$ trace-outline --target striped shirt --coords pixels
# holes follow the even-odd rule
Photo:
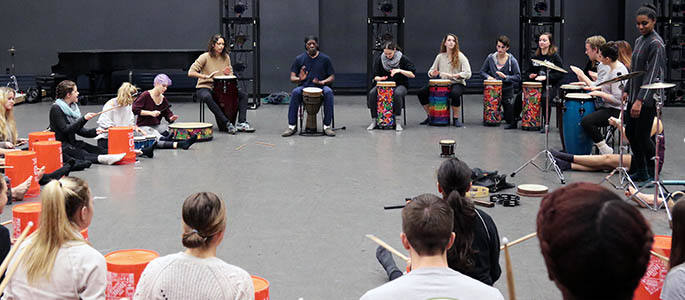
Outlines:
[[[655,30],[648,34],[637,38],[635,42],[635,46],[632,55],[632,72],[645,71],[643,75],[630,79],[624,89],[624,92],[628,93],[630,104],[637,100],[642,100],[645,107],[654,107],[655,90],[649,90],[641,89],[640,86],[663,81],[665,76],[665,45],[663,40]]]

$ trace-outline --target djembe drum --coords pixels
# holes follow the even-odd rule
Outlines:
[[[502,116],[499,107],[502,97],[502,80],[485,80],[484,83],[483,114],[483,121],[484,125],[489,126],[500,126]]]
[[[593,146],[593,142],[580,124],[583,117],[595,111],[595,105],[593,97],[586,93],[568,93],[563,96],[565,97],[563,119],[563,140],[566,152],[570,154],[579,155],[587,155],[591,153]]]
[[[541,111],[540,109],[542,93],[542,82],[523,82],[522,86],[523,86],[522,130],[530,130],[532,131],[541,129]]]
[[[308,87],[303,89],[303,101],[305,109],[307,113],[306,125],[305,128],[307,132],[316,132],[317,128],[317,118],[316,116],[320,109],[322,102],[322,97],[323,91],[321,88],[313,87]]]
[[[429,82],[429,121],[430,125],[449,125],[449,121],[450,113],[448,109],[448,97],[450,89],[449,86],[452,81],[445,79],[431,79]]]
[[[378,81],[377,84],[377,113],[378,115],[376,121],[378,128],[385,129],[394,127],[395,123],[395,118],[394,114],[393,105],[394,90],[396,83],[392,81]]]
[[[237,78],[234,76],[214,76],[213,95],[215,100],[223,112],[232,124],[236,124],[236,120],[238,111],[238,97]]]

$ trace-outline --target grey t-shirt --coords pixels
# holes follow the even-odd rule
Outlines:
[[[663,286],[661,295],[659,299],[668,300],[685,300],[685,262],[671,269],[667,275]]]
[[[367,292],[361,298],[361,300],[386,300],[406,299],[410,300],[443,299],[458,299],[462,300],[477,299],[481,300],[500,299],[504,299],[501,293],[496,289],[451,269],[446,268],[420,268],[389,282]]]

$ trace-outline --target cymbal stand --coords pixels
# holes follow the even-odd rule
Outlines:
[[[543,172],[548,172],[551,168],[555,171],[557,176],[562,184],[565,184],[565,179],[563,174],[556,162],[556,160],[552,154],[549,150],[548,139],[549,141],[549,122],[550,116],[549,107],[550,103],[549,98],[549,92],[550,88],[549,81],[550,67],[545,67],[547,68],[546,77],[546,90],[545,119],[545,136],[544,149],[539,152],[529,160],[509,175],[514,178],[518,172],[524,168],[529,165],[533,165],[538,169]],[[544,165],[540,166],[534,161],[542,155],[544,160]]]
[[[663,136],[663,132],[661,132],[661,117],[663,105],[664,90],[662,87],[659,91],[659,96],[655,104],[656,105],[657,121],[655,137],[656,139],[655,152],[656,156],[652,159],[655,160],[654,179],[651,183],[654,187],[654,196],[653,203],[651,206],[637,197],[638,192],[639,193],[649,185],[645,185],[641,190],[638,190],[626,199],[638,199],[652,211],[658,211],[662,206],[665,208],[669,222],[672,220],[670,209],[667,203],[664,191],[665,189],[662,182],[659,177],[660,170],[659,165],[661,159],[658,154],[659,148],[662,142]],[[662,203],[658,204],[658,199],[659,195],[663,199]]]

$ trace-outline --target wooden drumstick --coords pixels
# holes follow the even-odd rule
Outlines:
[[[4,225],[2,226],[8,225],[13,222],[11,221],[13,220],[10,220],[0,223],[0,225]]]
[[[110,108],[99,112],[94,115],[95,116],[97,116],[103,113],[119,108],[124,107],[122,106],[117,106]]]
[[[30,221],[27,225],[27,226],[23,231],[10,250],[8,254],[0,266],[0,274],[3,274],[7,268],[9,262],[14,255],[17,250],[28,234],[28,233],[32,227],[33,227],[34,223]],[[5,280],[10,276],[6,275]],[[4,288],[0,290],[1,294],[3,289],[4,291]],[[3,283],[4,285],[4,280]]]
[[[15,167],[11,166],[2,165],[1,167],[0,165],[0,169],[11,169]]]
[[[374,235],[370,234],[366,234],[366,237],[372,240],[381,246],[389,251],[402,259],[406,262],[408,263],[409,262],[409,258],[405,255],[401,253],[383,241]]]
[[[535,237],[536,237],[537,233],[536,232],[532,232],[534,233],[531,233],[518,239],[508,243],[508,245],[503,245],[500,248],[500,250],[504,250],[506,246],[510,247],[515,245],[532,238]]]
[[[671,261],[670,260],[669,258],[662,255],[652,250],[650,250],[650,253],[658,258],[659,258],[664,261],[667,262]]]
[[[502,240],[503,245],[504,243],[505,260],[506,264],[507,284],[508,291],[510,300],[516,300],[514,281],[513,274],[513,269],[509,252],[509,245],[508,240],[505,236]]]
[[[238,151],[247,146],[249,144],[244,144],[242,145],[241,145],[235,148],[235,151]]]
[[[271,147],[275,147],[275,144],[272,144],[259,141],[254,142],[257,144],[259,144],[265,146]]]

